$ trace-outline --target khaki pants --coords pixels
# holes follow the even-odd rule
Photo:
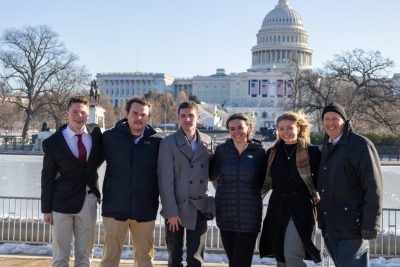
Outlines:
[[[103,256],[101,262],[100,267],[114,267],[119,266],[123,245],[128,229],[129,228],[132,238],[135,267],[153,267],[154,245],[154,235],[155,221],[142,222],[138,222],[135,220],[119,221],[109,217],[103,217],[104,235],[104,241]]]
[[[71,252],[71,246],[72,238],[74,235],[74,245],[75,255],[74,266],[77,267],[90,267],[90,259],[94,243],[97,209],[97,197],[93,194],[87,194],[84,204],[80,212],[76,214],[69,214],[54,212],[53,210],[53,224],[52,228],[53,240],[53,267],[64,267],[69,266],[69,260]]]

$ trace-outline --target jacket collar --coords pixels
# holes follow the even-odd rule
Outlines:
[[[92,123],[84,125],[86,126],[86,130],[88,134],[91,134],[94,129],[94,128],[99,127],[97,124]],[[68,125],[66,124],[62,125],[56,132],[59,132],[57,131],[61,132],[65,129],[66,129]]]
[[[128,121],[126,118],[123,119],[117,122],[116,123],[114,127],[115,128],[119,129],[125,133],[123,134],[125,134],[130,137],[132,136],[129,126]],[[148,137],[156,134],[157,133],[150,125],[146,125],[143,134],[143,138],[140,139],[144,139],[146,137]]]
[[[190,162],[200,157],[205,153],[208,153],[207,148],[204,144],[205,140],[203,134],[199,132],[196,128],[197,143],[198,141],[197,148],[193,153],[191,146],[188,141],[182,129],[180,128],[176,133],[176,143],[178,148],[185,156],[188,160]]]
[[[60,149],[66,153],[67,153],[73,158],[77,160],[79,160],[74,156],[67,143],[65,139],[63,134],[63,130],[67,128],[67,124],[63,124],[55,133],[55,136],[58,143],[60,145]],[[87,124],[86,127],[87,132],[92,136],[92,145],[91,151],[89,155],[88,162],[90,161],[93,156],[96,152],[97,147],[93,144],[95,144],[95,141],[93,139],[92,133],[94,129],[97,125],[95,124]]]
[[[256,139],[255,139],[252,138],[247,141],[248,145],[248,148],[250,148],[254,146],[262,146],[262,143]],[[232,147],[236,150],[233,140],[230,137],[226,142],[228,145]]]
[[[347,145],[349,141],[349,137],[350,135],[353,131],[350,120],[347,120],[345,123],[342,134],[341,138],[339,140],[336,145]],[[329,141],[329,136],[325,133],[324,137],[323,146],[328,145]]]

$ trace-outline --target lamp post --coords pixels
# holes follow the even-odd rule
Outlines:
[[[167,124],[166,126],[167,122],[167,104],[165,103],[163,104],[164,112],[164,133],[166,130],[166,128]]]

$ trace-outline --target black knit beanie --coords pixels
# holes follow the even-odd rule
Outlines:
[[[324,114],[328,112],[334,112],[338,114],[342,117],[344,121],[347,121],[347,118],[346,113],[343,107],[339,104],[335,102],[333,102],[329,104],[323,109],[322,115],[322,119],[324,118]]]

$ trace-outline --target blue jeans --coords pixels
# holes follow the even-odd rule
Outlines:
[[[349,239],[335,240],[331,240],[324,238],[325,244],[334,262],[336,267],[369,267],[369,244],[368,240],[358,239]]]

